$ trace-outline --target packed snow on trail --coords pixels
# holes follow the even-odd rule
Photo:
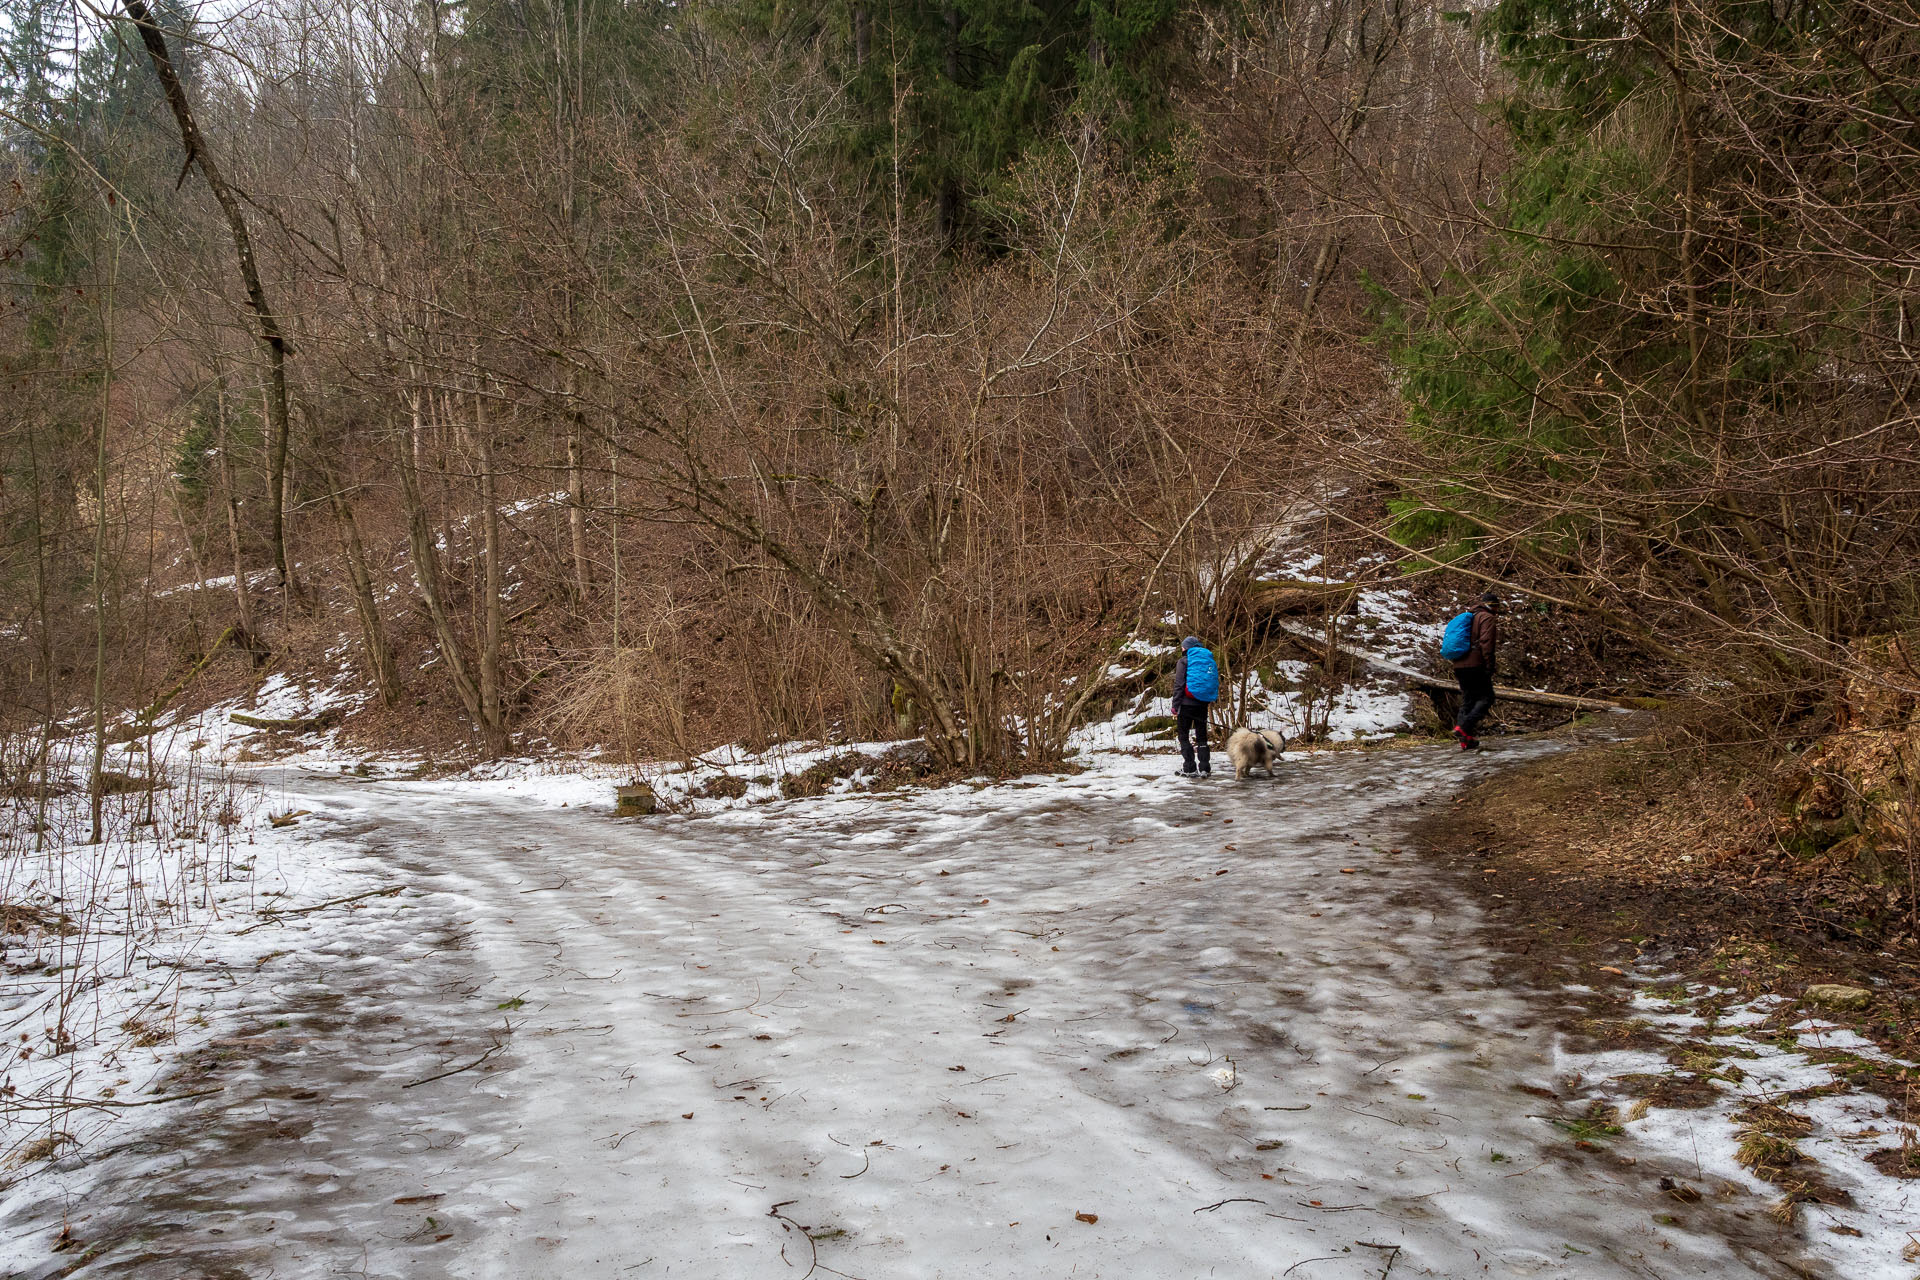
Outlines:
[[[1498,760],[1420,748],[1287,755],[1275,781],[1176,781],[1169,755],[1096,754],[1078,775],[789,801],[615,821],[607,779],[581,773],[430,782],[288,767],[264,775],[274,811],[307,811],[292,826],[255,832],[255,861],[311,868],[330,898],[400,891],[273,919],[235,945],[211,939],[181,1000],[208,999],[207,1030],[156,1089],[184,1100],[126,1112],[96,1147],[18,1170],[0,1202],[5,1273],[252,1276],[1125,1277],[1906,1277],[1904,1204],[1810,1210],[1790,1229],[1766,1215],[1773,1192],[1698,1164],[1681,1115],[1657,1110],[1582,1151],[1569,1129],[1589,1104],[1552,1029],[1558,993],[1501,989],[1473,907],[1406,837],[1411,818]],[[1662,1177],[1702,1189],[1686,1204],[1661,1189]]]

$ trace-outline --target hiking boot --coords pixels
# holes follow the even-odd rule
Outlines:
[[[1474,751],[1479,749],[1481,744],[1478,738],[1462,733],[1460,735],[1460,751]]]
[[[1452,727],[1451,731],[1456,740],[1464,745],[1469,740],[1469,736],[1461,726],[1456,725]]]
[[[1201,776],[1197,770],[1182,769],[1176,772],[1174,776],[1184,778],[1196,778]]]

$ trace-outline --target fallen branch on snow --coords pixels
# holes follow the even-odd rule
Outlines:
[[[508,1042],[505,1038],[496,1041],[492,1047],[473,1061],[455,1068],[403,1084],[402,1089],[408,1089],[450,1077],[477,1068],[507,1047]],[[511,1024],[507,1023],[507,1034],[511,1035]]]
[[[259,923],[237,931],[235,936],[244,935],[272,923],[276,923],[285,917],[311,914],[328,908],[373,898],[393,896],[405,890],[409,886],[401,885],[361,893],[331,900],[307,907],[288,909],[267,908],[261,913],[268,918]]]
[[[210,1096],[224,1092],[222,1087],[129,1101],[111,1099],[87,1099],[63,1098],[56,1101],[40,1101],[21,1098],[7,1100],[6,1105],[9,1110],[32,1111],[65,1111],[75,1108],[114,1110],[155,1105]]]
[[[1243,1202],[1265,1205],[1266,1201],[1253,1198],[1243,1197],[1225,1199],[1192,1211],[1196,1214],[1217,1210],[1227,1204]]]

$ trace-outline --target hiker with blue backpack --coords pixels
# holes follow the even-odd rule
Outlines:
[[[1213,654],[1192,635],[1182,640],[1182,653],[1174,667],[1172,708],[1176,719],[1177,735],[1183,761],[1182,777],[1211,777],[1208,739],[1208,717],[1212,703],[1218,699],[1220,688],[1218,665]]]
[[[1487,591],[1470,610],[1455,616],[1447,625],[1442,636],[1441,657],[1453,664],[1460,690],[1460,705],[1453,731],[1462,751],[1476,750],[1480,744],[1473,731],[1494,704],[1494,678],[1498,636],[1499,598],[1495,592]]]

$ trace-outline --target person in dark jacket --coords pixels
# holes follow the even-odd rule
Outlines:
[[[1498,618],[1500,603],[1496,593],[1488,591],[1474,604],[1471,628],[1471,649],[1467,656],[1453,663],[1460,690],[1460,705],[1457,721],[1453,731],[1463,751],[1477,749],[1480,742],[1473,732],[1494,704],[1494,681],[1499,633]]]
[[[1211,777],[1207,719],[1211,704],[1194,697],[1187,690],[1187,651],[1200,643],[1196,636],[1186,636],[1182,642],[1182,652],[1174,667],[1172,706],[1183,763],[1182,777]]]

